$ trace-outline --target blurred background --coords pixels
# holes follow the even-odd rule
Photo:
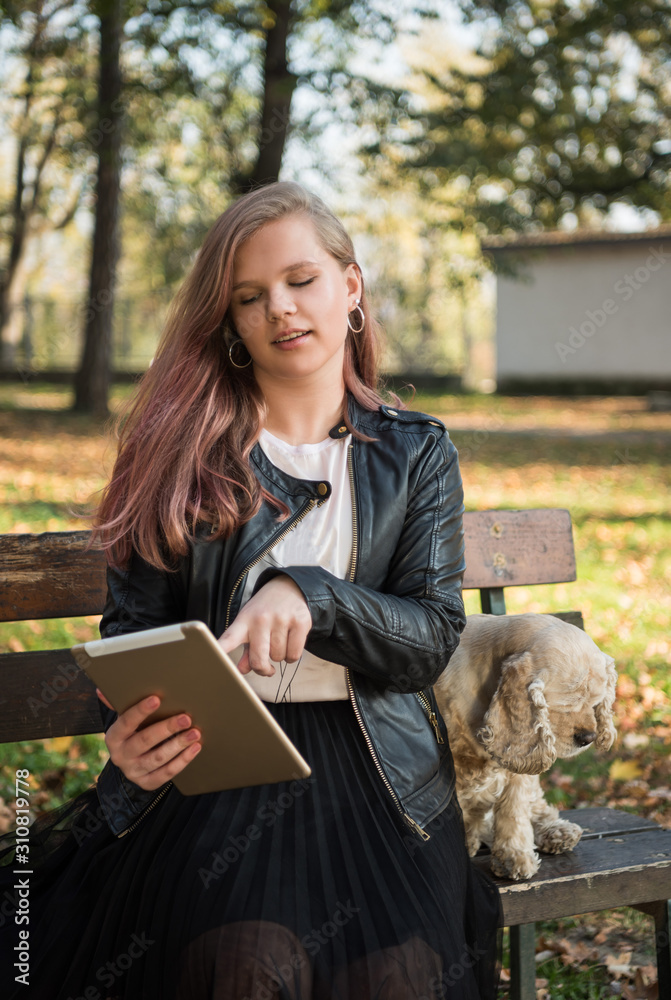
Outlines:
[[[444,419],[458,447],[468,510],[566,506],[573,520],[578,567],[576,583],[507,590],[509,612],[582,610],[589,635],[617,660],[619,740],[611,752],[558,763],[543,779],[547,796],[563,808],[608,804],[671,826],[671,329],[671,0],[371,0],[260,0],[250,3],[31,0],[0,4],[0,532],[25,533],[82,529],[79,506],[106,483],[115,457],[112,419],[153,357],[167,307],[213,220],[243,191],[274,180],[297,180],[321,195],[343,220],[353,238],[373,308],[386,333],[385,376],[411,406]],[[649,917],[619,910],[546,924],[539,935],[538,998],[656,997]],[[11,828],[14,767],[31,769],[35,810],[48,809],[94,782],[108,753],[100,736],[4,745],[0,770],[0,831]],[[0,625],[2,651],[65,647],[97,636],[98,617],[75,620]],[[476,593],[468,592],[467,611],[479,611]]]
[[[252,186],[279,179],[295,179],[316,191],[341,215],[352,234],[377,314],[389,336],[385,369],[397,380],[441,390],[545,387],[616,391],[669,387],[671,364],[666,346],[664,269],[671,258],[671,96],[669,4],[660,0],[581,0],[501,3],[494,0],[227,2],[36,1],[0,4],[0,365],[4,377],[47,375],[73,384],[77,410],[106,413],[110,380],[142,372],[152,359],[166,307],[209,226],[235,196]]]

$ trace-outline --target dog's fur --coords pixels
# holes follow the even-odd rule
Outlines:
[[[610,748],[616,735],[611,714],[615,696],[616,674],[613,659],[602,652],[582,630],[547,614],[498,615],[470,615],[459,645],[434,688],[439,706],[446,720],[457,776],[457,793],[464,815],[469,854],[474,856],[483,841],[491,846],[491,868],[496,875],[513,879],[526,879],[536,872],[540,862],[534,846],[547,853],[560,853],[574,848],[583,832],[578,825],[559,819],[558,810],[545,801],[538,776],[558,758],[573,757],[592,744],[601,750]]]

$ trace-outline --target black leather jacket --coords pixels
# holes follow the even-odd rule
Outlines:
[[[454,791],[454,771],[445,728],[431,689],[455,649],[466,621],[461,596],[464,556],[462,524],[463,496],[456,450],[442,423],[422,413],[381,406],[376,412],[363,409],[350,395],[349,412],[353,425],[376,441],[365,442],[353,437],[348,454],[353,501],[353,558],[349,579],[341,580],[319,566],[294,566],[263,571],[254,592],[277,573],[288,574],[303,592],[313,620],[305,647],[317,656],[346,666],[352,706],[380,777],[412,834],[427,837],[422,828],[446,807]],[[228,540],[208,541],[209,528],[201,530],[175,572],[161,573],[135,554],[127,571],[108,570],[108,595],[100,627],[102,637],[194,619],[203,620],[218,637],[238,614],[246,573],[280,537],[331,495],[331,484],[295,479],[274,466],[257,443],[250,454],[255,473],[269,492],[285,501],[292,514],[278,524],[276,511],[266,502],[257,515]],[[146,792],[128,778],[109,760],[97,783],[102,810],[112,831],[119,836],[129,833],[172,785]],[[106,730],[117,716],[100,703]],[[331,437],[342,437],[348,433],[346,426],[332,428]]]

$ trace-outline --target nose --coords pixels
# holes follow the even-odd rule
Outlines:
[[[592,743],[596,738],[596,732],[582,729],[574,731],[574,741],[578,746],[585,747]]]
[[[269,294],[267,315],[270,320],[278,319],[287,313],[291,314],[296,311],[296,307],[292,297],[288,289],[275,289]]]

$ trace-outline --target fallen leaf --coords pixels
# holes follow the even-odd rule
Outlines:
[[[646,984],[651,984],[657,981],[658,971],[656,965],[647,965],[645,966],[640,966],[638,970],[645,978]]]
[[[621,759],[616,759],[611,764],[609,770],[609,777],[613,780],[629,781],[639,777],[643,772],[642,768],[634,761],[625,761]]]
[[[0,834],[4,834],[10,831],[14,826],[16,815],[16,813],[8,808],[0,798]]]
[[[648,796],[649,792],[649,785],[645,782],[639,779],[635,779],[628,782],[622,790],[625,794],[632,796],[636,799],[642,799]]]
[[[66,752],[72,743],[73,737],[69,736],[64,736],[60,737],[53,737],[45,741],[45,745],[50,751],[61,752]]]
[[[603,960],[609,973],[617,978],[624,975],[628,976],[631,972],[631,966],[630,962],[631,956],[631,952],[625,952],[616,957],[611,953],[607,954]]]
[[[657,981],[646,985],[644,978],[640,973],[641,969],[637,969],[633,985],[627,985],[623,987],[622,997],[628,1000],[658,1000],[659,992]]]

